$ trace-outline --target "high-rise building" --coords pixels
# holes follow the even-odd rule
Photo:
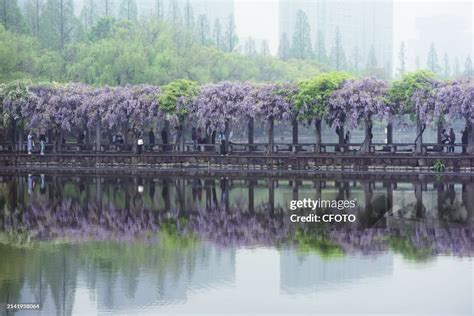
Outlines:
[[[336,27],[339,27],[343,46],[346,57],[350,62],[357,48],[359,57],[359,64],[365,67],[370,52],[373,46],[378,67],[386,69],[389,74],[392,68],[393,34],[393,0],[369,1],[356,1],[344,0],[340,1],[328,0],[280,0],[279,32],[280,36],[285,32],[291,42],[295,27],[296,17],[298,10],[304,11],[308,17],[311,31],[311,39],[314,47],[318,33],[322,34],[327,54],[329,54],[335,39]]]

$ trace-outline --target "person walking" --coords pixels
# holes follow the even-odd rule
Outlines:
[[[226,147],[225,134],[222,130],[219,135],[220,141],[220,152],[222,156],[226,155]]]
[[[449,146],[449,152],[450,152],[454,153],[455,149],[454,145],[456,140],[456,136],[454,131],[453,128],[450,128],[449,139],[449,144],[452,146]]]
[[[169,150],[168,149],[166,145],[168,144],[168,134],[165,128],[163,128],[161,132],[161,135],[163,146],[164,144],[163,149],[165,151]]]
[[[28,154],[30,155],[32,154],[33,146],[33,136],[31,131],[29,131],[27,138],[27,146]]]
[[[40,155],[44,155],[45,145],[46,141],[46,137],[44,133],[45,132],[40,132],[39,138],[40,146]]]
[[[153,150],[153,148],[155,144],[155,135],[153,129],[154,128],[151,128],[148,134],[150,149],[151,150]]]
[[[143,142],[142,134],[140,133],[138,138],[137,141],[137,153],[140,155],[142,153],[143,149],[144,141]]]

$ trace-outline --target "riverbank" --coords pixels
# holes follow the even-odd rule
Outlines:
[[[427,154],[423,155],[405,154],[368,154],[364,155],[352,153],[318,153],[272,154],[258,153],[234,154],[226,156],[209,153],[159,153],[138,155],[127,153],[66,153],[48,154],[43,156],[35,155],[8,153],[3,153],[0,157],[0,166],[7,167],[64,168],[119,168],[123,169],[136,168],[161,169],[178,168],[199,168],[232,170],[236,169],[255,170],[288,170],[293,171],[297,170],[344,171],[348,170],[377,171],[383,172],[390,171],[424,172],[437,171],[460,172],[474,172],[474,155],[444,154]]]

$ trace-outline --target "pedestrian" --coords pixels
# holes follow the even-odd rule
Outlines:
[[[163,128],[161,132],[161,135],[163,146],[164,144],[163,149],[164,151],[168,150],[167,146],[166,146],[168,143],[168,134],[165,128]]]
[[[227,154],[226,149],[225,133],[221,131],[219,135],[220,141],[220,152],[223,156]]]
[[[154,128],[151,128],[148,134],[149,140],[150,149],[153,150],[153,148],[155,144],[155,135],[153,129]]]
[[[142,136],[142,135],[140,132],[137,142],[137,152],[140,156],[141,152],[142,154],[144,142]]]
[[[29,131],[27,138],[27,146],[28,154],[30,155],[32,154],[33,146],[33,136],[31,131]]]
[[[449,143],[451,146],[449,148],[449,152],[450,152],[454,153],[455,149],[454,145],[455,145],[456,136],[454,131],[453,128],[450,128],[449,139]]]
[[[466,128],[462,131],[462,138],[461,136],[462,144],[462,153],[466,153],[467,152],[468,138],[468,127],[464,127]]]
[[[46,141],[46,137],[44,133],[45,132],[40,132],[39,138],[40,146],[40,155],[44,155],[45,145]]]
[[[344,138],[344,144],[347,145],[350,143],[351,135],[350,131],[347,131]],[[346,149],[350,149],[348,145],[346,148]]]

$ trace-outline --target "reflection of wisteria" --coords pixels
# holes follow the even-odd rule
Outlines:
[[[130,212],[129,210],[121,209],[110,203],[104,204],[101,209],[93,202],[87,204],[87,211],[84,210],[84,205],[77,203],[73,203],[72,199],[64,199],[55,207],[49,206],[39,203],[37,204],[33,203],[26,209],[21,214],[19,219],[12,221],[7,217],[5,223],[5,230],[24,231],[38,238],[69,238],[76,240],[83,238],[86,239],[98,239],[102,240],[111,239],[115,240],[119,239],[132,239],[139,236],[144,236],[150,232],[157,231],[160,223],[164,218],[163,213],[157,213],[144,209],[138,211]]]
[[[245,246],[268,245],[275,245],[288,238],[291,234],[291,226],[286,214],[282,210],[270,212],[267,204],[263,204],[250,213],[247,208],[241,205],[237,205],[227,208],[223,205],[212,206],[205,208],[201,208],[196,212],[190,213],[187,217],[187,223],[183,230],[188,230],[205,239],[213,241],[221,245],[228,246]]]
[[[406,254],[412,251],[421,250],[425,253],[412,253],[413,256],[433,256],[439,254],[446,254],[460,256],[470,256],[474,255],[474,230],[463,228],[428,228],[421,225],[413,229],[407,229],[403,230],[395,229],[374,229],[352,230],[339,229],[330,231],[329,235],[332,240],[343,248],[345,253],[355,253],[359,252],[366,253],[385,251],[391,248]]]
[[[305,248],[316,250],[320,247],[327,247],[328,243],[320,243],[325,240],[330,241],[332,245],[341,249],[343,253],[371,253],[385,251],[392,249],[416,258],[428,257],[440,254],[447,254],[461,256],[469,256],[474,254],[474,232],[468,228],[431,227],[421,221],[414,228],[400,229],[380,228],[366,229],[318,227],[291,223],[288,219],[288,215],[280,209],[272,209],[267,203],[256,206],[252,212],[240,203],[228,206],[224,203],[213,204],[191,211],[178,213],[174,211],[164,212],[147,210],[143,205],[127,208],[119,208],[113,203],[104,203],[101,207],[92,201],[85,205],[71,199],[63,199],[51,207],[43,200],[32,200],[29,206],[12,219],[4,215],[3,229],[12,232],[27,232],[29,236],[38,239],[62,238],[77,242],[85,240],[132,240],[136,239],[153,241],[161,230],[173,227],[172,231],[177,237],[194,236],[226,247],[241,246],[249,247],[258,246],[304,245]]]

